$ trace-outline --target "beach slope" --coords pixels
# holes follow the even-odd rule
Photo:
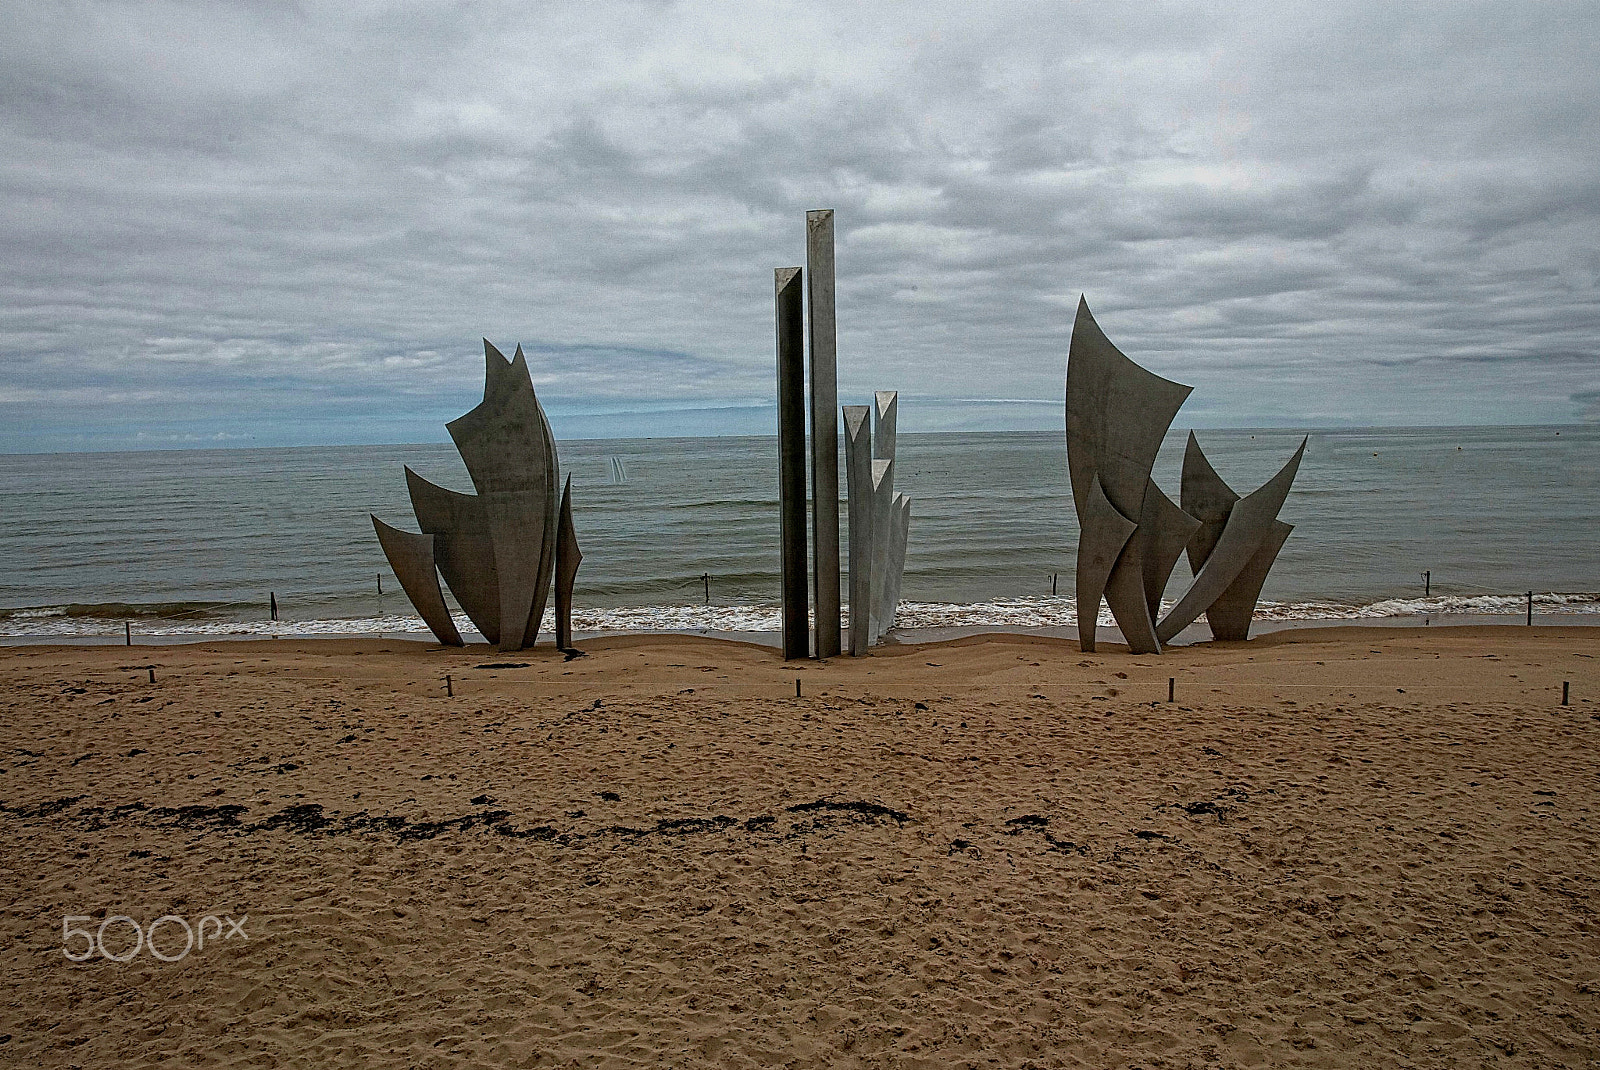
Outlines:
[[[571,661],[546,647],[512,654],[393,641],[282,641],[151,647],[29,647],[0,650],[0,891],[9,953],[0,967],[0,1063],[41,1066],[980,1066],[1582,1066],[1600,1059],[1599,854],[1600,639],[1593,628],[1305,629],[1139,657],[1111,647],[1087,657],[1070,642],[1011,634],[884,649],[867,658],[785,664],[767,648],[674,635],[593,640]],[[96,932],[109,915],[104,952],[125,955],[139,926],[167,919],[128,961],[68,961],[86,945],[62,926]],[[185,952],[185,924],[207,938]]]

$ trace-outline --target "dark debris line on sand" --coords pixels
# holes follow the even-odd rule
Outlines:
[[[661,819],[648,828],[614,825],[587,832],[563,831],[544,824],[523,828],[513,822],[510,810],[481,810],[442,820],[414,821],[402,816],[375,816],[366,811],[330,816],[320,804],[295,804],[252,824],[241,820],[248,808],[235,803],[215,806],[149,807],[141,801],[114,807],[88,806],[69,816],[84,831],[94,831],[139,815],[163,827],[202,832],[223,831],[242,836],[264,831],[284,831],[300,835],[327,836],[388,832],[402,842],[432,839],[444,833],[486,829],[502,836],[556,843],[564,847],[579,847],[609,837],[635,841],[649,836],[680,837],[732,830],[787,839],[828,831],[836,827],[894,823],[902,825],[911,819],[907,813],[872,802],[820,800],[787,807],[786,814],[813,815],[807,820],[790,819],[780,831],[778,816],[764,815],[741,819],[726,815],[698,818]],[[38,821],[64,813],[85,798],[78,795],[14,809],[0,804],[0,812],[20,821]]]
[[[913,820],[909,814],[873,801],[822,799],[787,806],[780,815],[766,814],[741,819],[730,815],[660,819],[650,826],[609,825],[585,831],[559,829],[548,824],[519,827],[508,809],[481,809],[443,820],[414,820],[400,815],[374,815],[367,811],[330,815],[320,803],[295,804],[255,822],[243,821],[248,808],[239,804],[149,807],[141,801],[112,807],[87,806],[65,816],[82,831],[95,831],[125,820],[142,819],[163,827],[202,833],[223,832],[238,836],[274,831],[310,836],[389,834],[401,842],[431,840],[443,834],[485,830],[504,837],[551,843],[568,849],[612,842],[639,842],[653,836],[672,840],[714,833],[743,834],[750,839],[776,843],[813,835],[828,836],[857,826],[902,827]],[[1090,845],[1059,838],[1051,832],[1048,816],[1027,814],[1004,821],[999,831],[1006,836],[1039,835],[1046,850],[1091,859]],[[58,820],[86,796],[73,796],[16,808],[0,804],[0,813],[24,822]],[[1158,811],[1170,806],[1193,818],[1213,817],[1223,824],[1236,808],[1219,800],[1156,805]],[[1158,841],[1176,845],[1176,838],[1152,829],[1134,829],[1130,835],[1150,846]],[[964,838],[951,842],[949,854],[983,858],[982,848]],[[1231,788],[1223,794],[1236,802],[1248,799],[1248,794]],[[474,806],[489,807],[494,800],[485,794],[470,800]],[[1127,848],[1113,846],[1109,859],[1118,862]]]

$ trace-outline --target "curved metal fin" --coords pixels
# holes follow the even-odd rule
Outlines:
[[[1065,408],[1069,474],[1078,515],[1083,518],[1092,480],[1098,475],[1104,495],[1125,516],[1140,516],[1145,488],[1160,444],[1178,410],[1193,388],[1163,378],[1133,362],[1111,343],[1096,323],[1084,299],[1080,298],[1068,354]]]
[[[1200,522],[1173,502],[1152,480],[1148,483],[1136,537],[1142,543],[1141,562],[1143,586],[1149,617],[1152,622],[1159,618],[1161,597],[1178,559],[1200,526]]]
[[[534,391],[525,358],[519,345],[515,359],[509,363],[486,341],[486,365],[489,377],[483,401],[476,408],[446,425],[476,487],[492,548],[491,556],[496,574],[499,632],[497,644],[502,651],[514,651],[533,644],[541,624],[553,570],[559,492],[553,435]]]
[[[1200,525],[1186,547],[1191,571],[1198,573],[1213,551],[1234,505],[1240,498],[1219,476],[1202,451],[1195,434],[1191,431],[1188,437],[1182,468],[1180,499],[1182,509],[1198,521]]]
[[[876,391],[874,395],[873,418],[873,457],[880,459],[895,459],[897,426],[897,407],[898,391]]]
[[[411,602],[440,643],[453,646],[464,646],[444,599],[434,564],[434,535],[412,533],[391,526],[371,514],[375,532],[394,573]]]
[[[559,514],[558,536],[556,541],[555,620],[557,649],[562,650],[572,649],[571,609],[574,583],[582,558],[572,514],[571,479],[569,474],[565,483]]]
[[[450,490],[432,483],[407,466],[405,472],[410,499],[420,528],[434,537],[434,552],[438,569],[463,610],[489,642],[497,643],[500,635],[499,588],[492,537],[480,497]]]
[[[1215,639],[1223,641],[1244,641],[1248,638],[1255,608],[1267,575],[1294,526],[1281,521],[1274,521],[1270,533],[1234,581],[1206,611],[1207,620]]]
[[[559,535],[559,508],[556,504],[554,495],[559,475],[554,435],[542,406],[534,394],[533,402],[543,434],[548,465],[548,477],[550,493],[549,504],[544,511],[545,521],[535,589],[536,593],[524,638],[524,647],[534,646],[541,627],[554,576]],[[525,360],[522,373],[527,376]],[[519,345],[517,357],[521,358],[521,350]],[[531,379],[528,392],[532,395]]]
[[[910,499],[906,495],[897,493],[893,502],[888,584],[885,600],[886,610],[881,624],[886,631],[894,626],[899,604],[906,555],[911,509]]]
[[[1294,455],[1272,479],[1234,505],[1213,551],[1183,596],[1156,629],[1157,638],[1164,644],[1194,621],[1233,584],[1272,532],[1272,527],[1292,485],[1308,441],[1304,439]]]
[[[483,339],[485,350],[485,384],[483,397],[485,401],[503,389],[506,378],[506,373],[510,368],[510,363],[498,349],[486,339]]]
[[[871,484],[872,490],[871,553],[869,607],[869,643],[877,643],[886,627],[884,622],[890,551],[893,523],[893,487],[895,464],[894,459],[874,458],[871,462]],[[874,450],[877,445],[876,433],[873,438]]]
[[[1146,545],[1137,529],[1126,546],[1106,581],[1104,596],[1131,654],[1160,654],[1161,646],[1155,631],[1155,620],[1149,612],[1144,585],[1144,564]]]
[[[872,543],[872,474],[870,406],[842,405],[847,485],[849,623],[845,645],[852,656],[866,656],[870,642],[869,623],[870,619]]]
[[[1080,531],[1076,559],[1075,598],[1081,649],[1085,652],[1094,652],[1099,607],[1112,570],[1137,527],[1136,523],[1120,513],[1105,494],[1097,476],[1093,476],[1080,515]]]

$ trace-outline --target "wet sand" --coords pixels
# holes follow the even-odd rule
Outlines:
[[[0,1065],[152,1066],[1587,1066],[1600,1059],[1600,635],[1593,628],[1297,629],[1151,657],[1022,634],[889,648],[869,659],[783,664],[769,648],[679,635],[590,640],[571,661],[546,647],[513,655],[379,639],[0,649],[0,876],[10,953],[0,967]],[[63,955],[62,919],[94,932],[107,916],[245,921],[166,963],[142,948],[127,963]],[[175,958],[184,931],[163,921],[156,948]],[[134,946],[129,923],[111,922],[107,950]]]

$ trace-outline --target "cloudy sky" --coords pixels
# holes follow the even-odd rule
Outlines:
[[[1183,427],[1560,422],[1600,419],[1600,4],[1582,3],[836,3],[325,3],[0,0],[0,451],[436,440],[482,389],[481,338],[525,347],[558,436],[771,433],[773,267],[802,263],[806,209],[837,209],[842,401],[899,387],[904,430],[1059,428],[1071,315],[1082,292],[1109,336],[1137,361],[1197,388],[1177,420]]]

